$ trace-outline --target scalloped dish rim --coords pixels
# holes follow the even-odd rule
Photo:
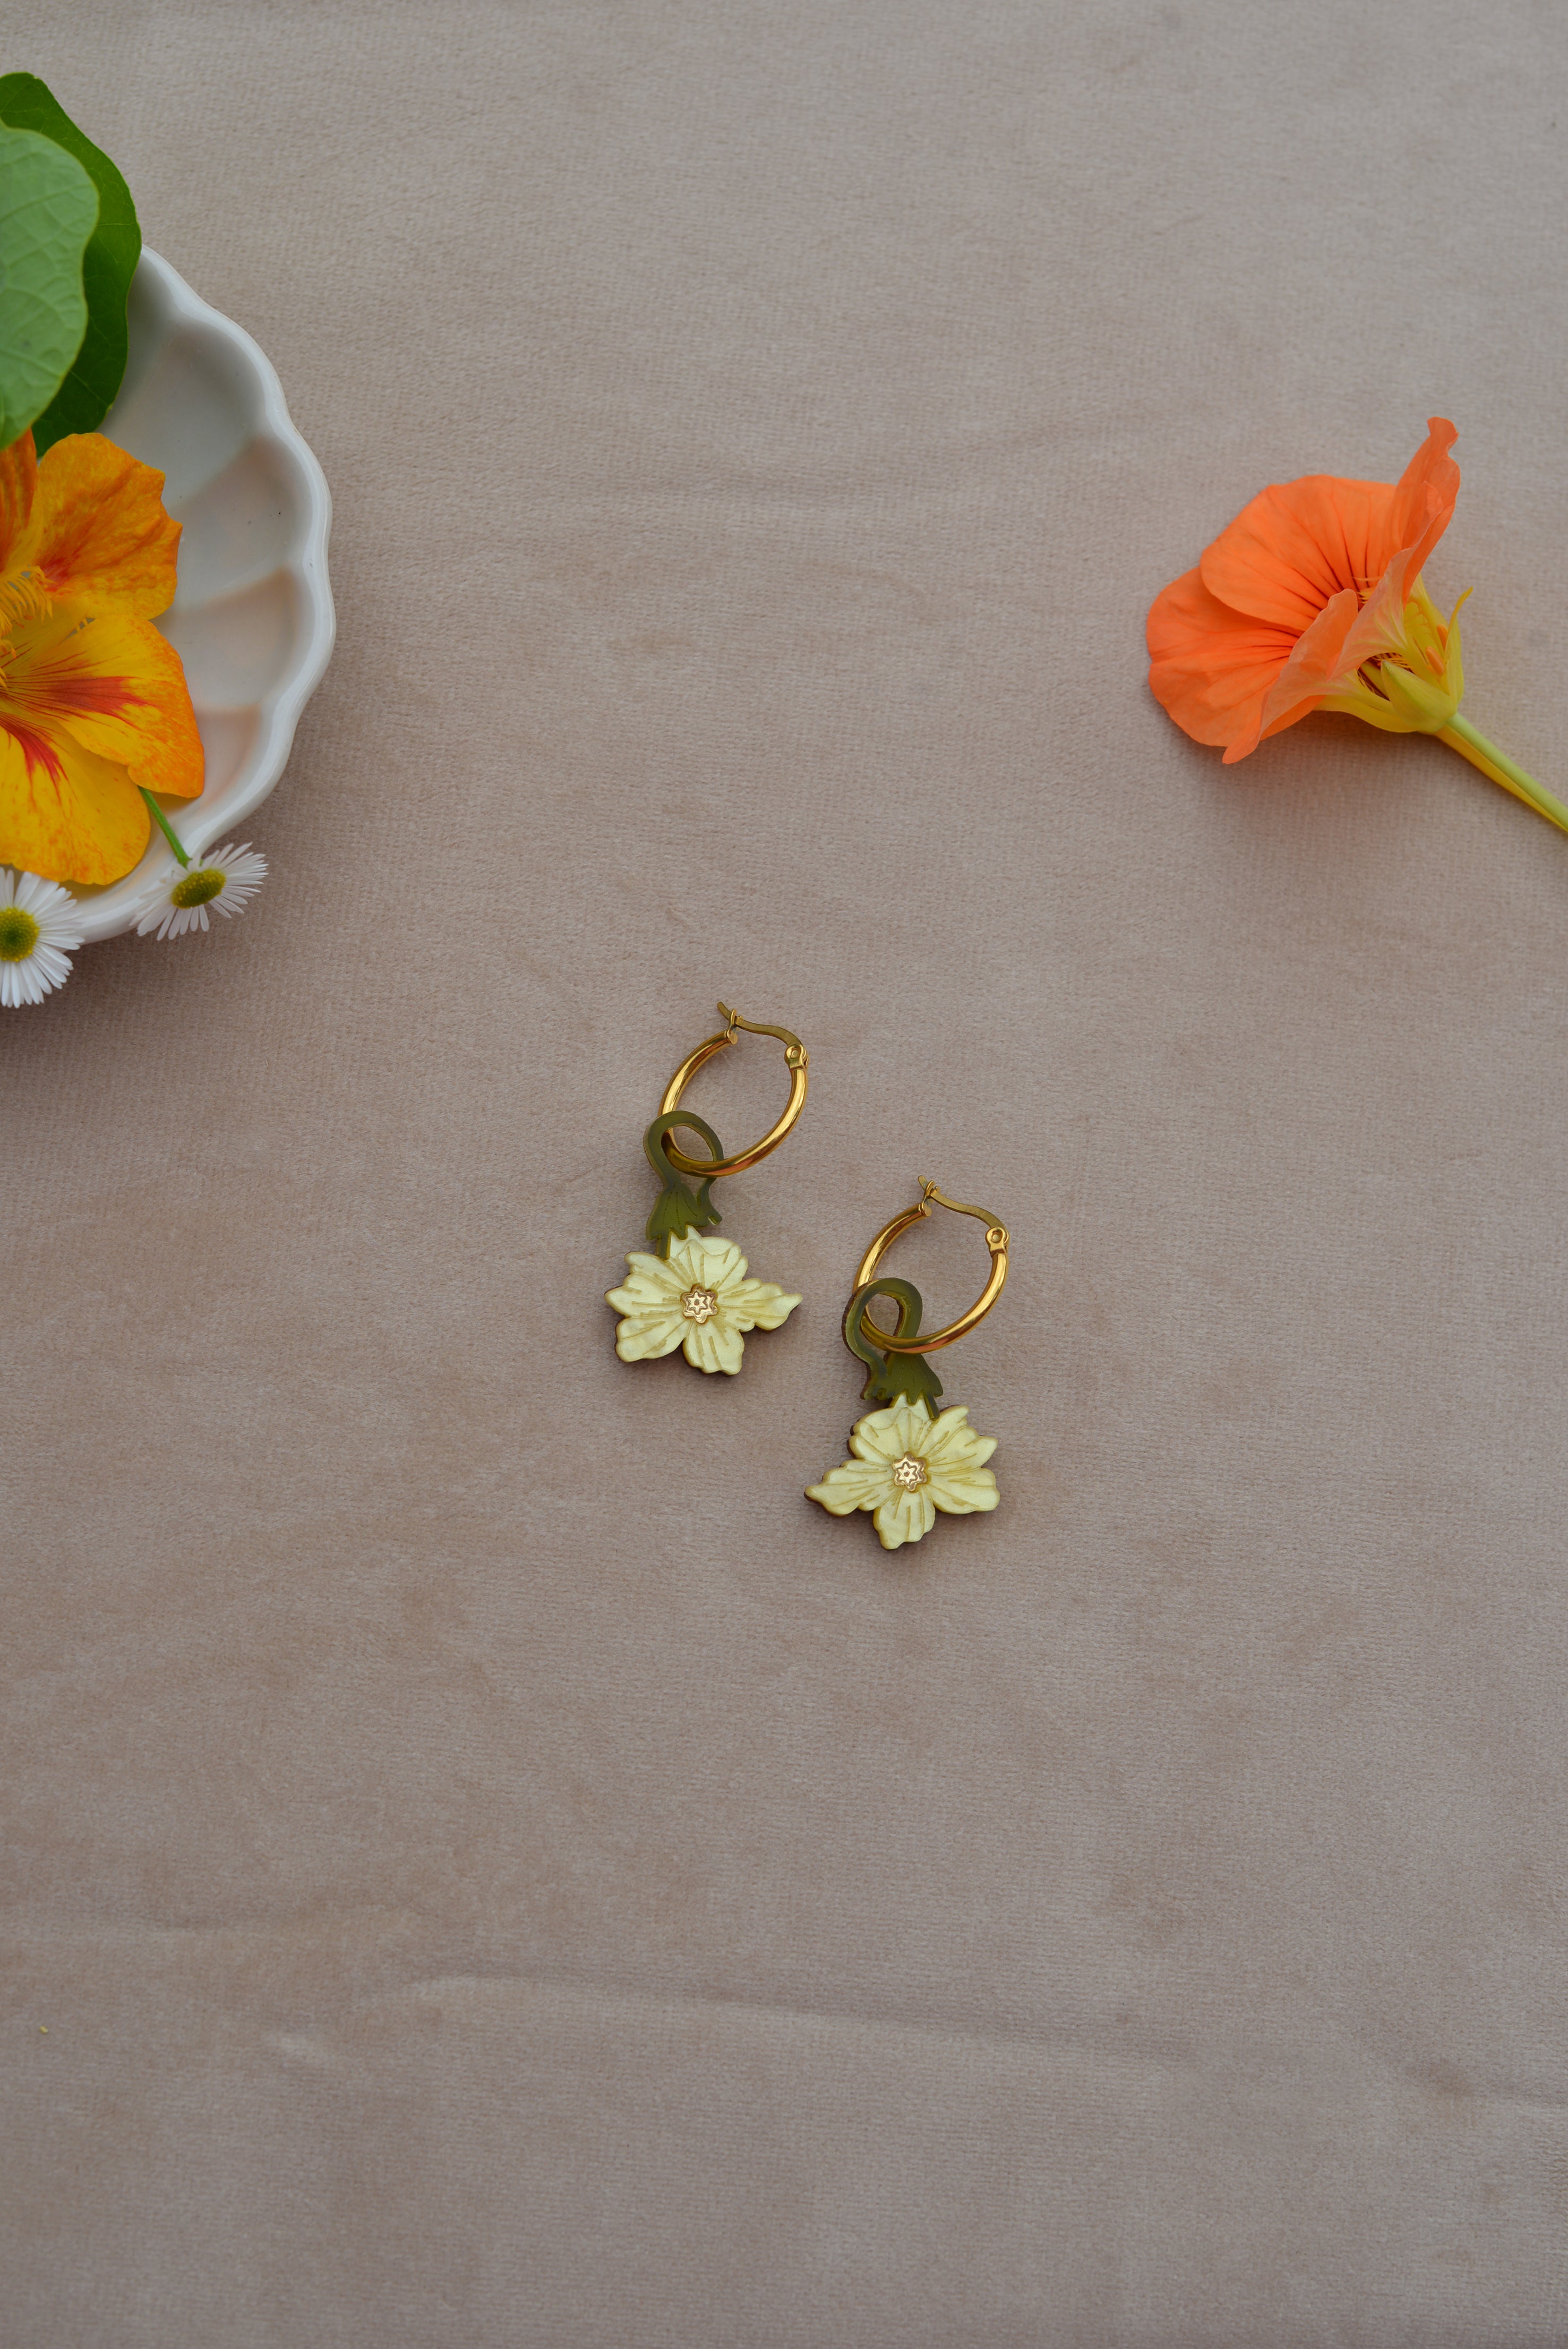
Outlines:
[[[211,805],[201,796],[177,808],[181,842],[192,854],[200,854],[248,818],[274,788],[287,763],[299,719],[328,665],[335,639],[335,616],[326,566],[333,502],[322,467],[290,416],[277,373],[252,336],[199,297],[169,262],[144,246],[138,266],[137,284],[145,291],[144,272],[170,323],[223,347],[258,393],[261,416],[256,432],[268,434],[291,453],[303,485],[304,526],[299,549],[279,568],[296,583],[300,622],[294,649],[283,676],[255,706],[258,726],[240,773]],[[85,943],[97,943],[129,929],[149,881],[176,868],[173,855],[155,828],[143,857],[130,872],[101,890],[77,894]]]

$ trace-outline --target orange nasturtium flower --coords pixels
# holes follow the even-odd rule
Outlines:
[[[150,624],[173,600],[180,526],[162,509],[163,477],[95,433],[62,438],[37,462],[30,431],[0,454],[0,863],[58,882],[100,885],[117,880],[139,862],[150,835],[150,813],[141,789],[186,800],[202,791],[203,754],[179,656]]]
[[[1458,429],[1444,419],[1431,419],[1428,436],[1396,486],[1316,474],[1264,489],[1207,548],[1199,564],[1161,591],[1148,617],[1151,689],[1173,719],[1195,740],[1222,747],[1230,764],[1317,708],[1352,714],[1387,732],[1431,732],[1561,829],[1568,832],[1568,808],[1492,746],[1459,712],[1464,688],[1457,611],[1445,622],[1427,594],[1419,573],[1452,516],[1460,474],[1449,453]]]

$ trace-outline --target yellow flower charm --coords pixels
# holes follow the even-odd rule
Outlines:
[[[748,1278],[747,1260],[733,1242],[694,1229],[671,1244],[667,1259],[639,1251],[628,1255],[629,1279],[606,1294],[606,1302],[624,1317],[617,1325],[616,1352],[624,1362],[658,1359],[682,1346],[688,1362],[705,1372],[738,1373],[743,1357],[743,1332],[779,1328],[802,1299],[773,1284]]]
[[[872,1413],[856,1424],[849,1440],[855,1458],[830,1471],[821,1483],[806,1489],[809,1495],[835,1515],[845,1516],[857,1509],[870,1510],[882,1547],[891,1550],[921,1539],[935,1524],[935,1513],[967,1514],[995,1510],[1000,1498],[995,1475],[985,1464],[996,1448],[996,1439],[980,1436],[968,1424],[967,1407],[949,1407],[934,1419],[924,1406],[902,1399],[892,1407]]]

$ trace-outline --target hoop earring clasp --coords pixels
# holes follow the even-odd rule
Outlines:
[[[666,1138],[663,1148],[670,1164],[681,1174],[710,1181],[752,1167],[776,1149],[791,1131],[804,1105],[808,1088],[808,1054],[798,1037],[783,1027],[750,1022],[721,1002],[717,1007],[727,1027],[696,1047],[674,1072],[661,1100],[659,1116],[665,1119],[678,1109],[684,1089],[708,1061],[735,1041],[737,1030],[775,1038],[784,1044],[786,1064],[792,1079],[789,1102],[776,1124],[757,1144],[730,1157],[707,1161],[689,1158]]]
[[[1006,1228],[984,1207],[951,1200],[932,1182],[922,1181],[922,1199],[892,1218],[872,1241],[855,1276],[852,1307],[860,1293],[875,1278],[878,1266],[895,1241],[916,1221],[928,1216],[933,1204],[980,1220],[986,1226],[985,1240],[992,1260],[987,1281],[975,1304],[946,1328],[923,1337],[915,1335],[906,1339],[887,1334],[873,1321],[864,1320],[865,1335],[886,1354],[924,1355],[954,1343],[980,1322],[998,1299],[1007,1277],[1009,1237]],[[908,1318],[901,1309],[900,1327]]]

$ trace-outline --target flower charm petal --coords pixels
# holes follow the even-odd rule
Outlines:
[[[67,891],[39,876],[0,869],[0,1007],[12,1008],[41,1001],[46,994],[63,985],[70,971],[69,953],[84,943],[77,903]]]
[[[934,1422],[924,1407],[902,1400],[892,1407],[870,1413],[854,1427],[850,1441],[853,1458],[830,1472],[807,1494],[835,1515],[845,1516],[857,1509],[871,1511],[882,1546],[890,1551],[923,1538],[934,1524],[936,1513],[966,1514],[993,1510],[1000,1500],[995,1475],[985,1464],[996,1448],[996,1439],[983,1437],[969,1426],[966,1407],[945,1408]]]
[[[195,864],[161,878],[146,892],[139,906],[138,933],[143,936],[155,931],[159,938],[178,937],[190,929],[208,930],[210,913],[230,916],[241,911],[260,887],[268,869],[265,857],[249,847],[229,844],[208,854],[201,865]]]
[[[629,1277],[625,1284],[606,1293],[606,1302],[624,1317],[616,1327],[616,1352],[624,1361],[659,1359],[682,1346],[688,1362],[706,1372],[738,1373],[743,1358],[743,1332],[779,1327],[802,1299],[773,1284],[748,1278],[747,1260],[732,1241],[694,1229],[671,1244],[667,1260],[641,1251],[627,1255]]]
[[[162,509],[162,476],[94,434],[64,438],[37,464],[28,434],[0,456],[0,854],[52,879],[102,885],[134,866],[146,847],[150,823],[140,790],[187,800],[203,788],[203,752],[179,656],[150,623],[173,599],[179,527]]]

